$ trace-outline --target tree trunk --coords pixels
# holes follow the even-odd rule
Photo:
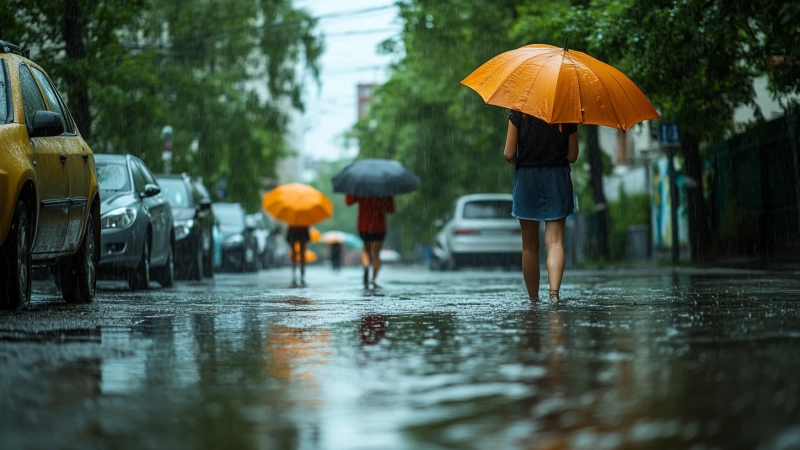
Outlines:
[[[587,157],[590,167],[590,184],[592,188],[598,227],[598,240],[600,256],[606,261],[610,260],[610,224],[609,213],[603,188],[603,176],[602,157],[598,137],[598,130],[596,125],[586,125],[587,137]]]
[[[695,262],[703,262],[710,259],[711,241],[711,236],[708,210],[703,194],[703,170],[702,159],[700,155],[698,138],[686,131],[683,135],[681,147],[684,156],[686,181],[686,190],[688,213],[688,226],[691,260]]]
[[[83,68],[86,58],[84,38],[87,19],[87,3],[79,0],[64,0],[64,15],[62,33],[64,39],[67,62],[64,78],[67,85],[69,107],[80,133],[86,140],[90,140],[92,120],[90,110],[89,86]]]

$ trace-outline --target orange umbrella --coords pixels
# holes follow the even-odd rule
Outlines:
[[[310,227],[309,230],[310,243],[315,243],[319,241],[322,233],[316,228],[314,227]]]
[[[572,123],[601,125],[626,130],[641,121],[661,118],[648,100],[635,84],[619,70],[584,53],[543,44],[533,44],[500,54],[482,65],[460,82],[476,91],[487,104],[510,108],[539,118],[549,123]]]
[[[291,226],[309,226],[331,217],[333,210],[333,204],[324,194],[310,186],[298,183],[290,183],[279,186],[262,196],[262,208],[268,212],[276,219],[287,223]]]

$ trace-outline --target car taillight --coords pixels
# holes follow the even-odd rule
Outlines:
[[[480,231],[476,229],[455,229],[454,231],[454,235],[476,235],[480,234]]]

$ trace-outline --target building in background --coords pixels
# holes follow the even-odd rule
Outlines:
[[[379,85],[375,84],[358,84],[357,87],[358,115],[359,120],[365,117],[369,114],[370,110],[370,105],[373,99],[373,95],[375,88]]]

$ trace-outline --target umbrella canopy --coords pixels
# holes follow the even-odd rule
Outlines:
[[[333,210],[333,204],[324,194],[310,186],[298,183],[290,183],[279,186],[262,196],[262,208],[269,213],[276,219],[287,223],[291,226],[309,226],[331,217]]]
[[[460,82],[474,90],[489,104],[508,108],[526,113],[550,123],[572,123],[601,125],[626,130],[640,121],[661,118],[648,100],[635,84],[619,70],[584,53],[543,44],[533,44],[500,54],[482,65]]]
[[[329,244],[336,243],[347,245],[354,248],[361,249],[363,246],[363,242],[360,237],[350,233],[335,230],[331,231],[328,231],[322,234],[319,240],[320,242]]]
[[[309,235],[310,241],[311,243],[315,243],[319,241],[322,233],[316,228],[314,227],[310,227],[309,230]]]
[[[365,159],[354,162],[343,169],[332,179],[334,191],[360,197],[388,197],[413,191],[419,187],[420,181],[419,177],[404,167],[400,162],[386,159]]]

